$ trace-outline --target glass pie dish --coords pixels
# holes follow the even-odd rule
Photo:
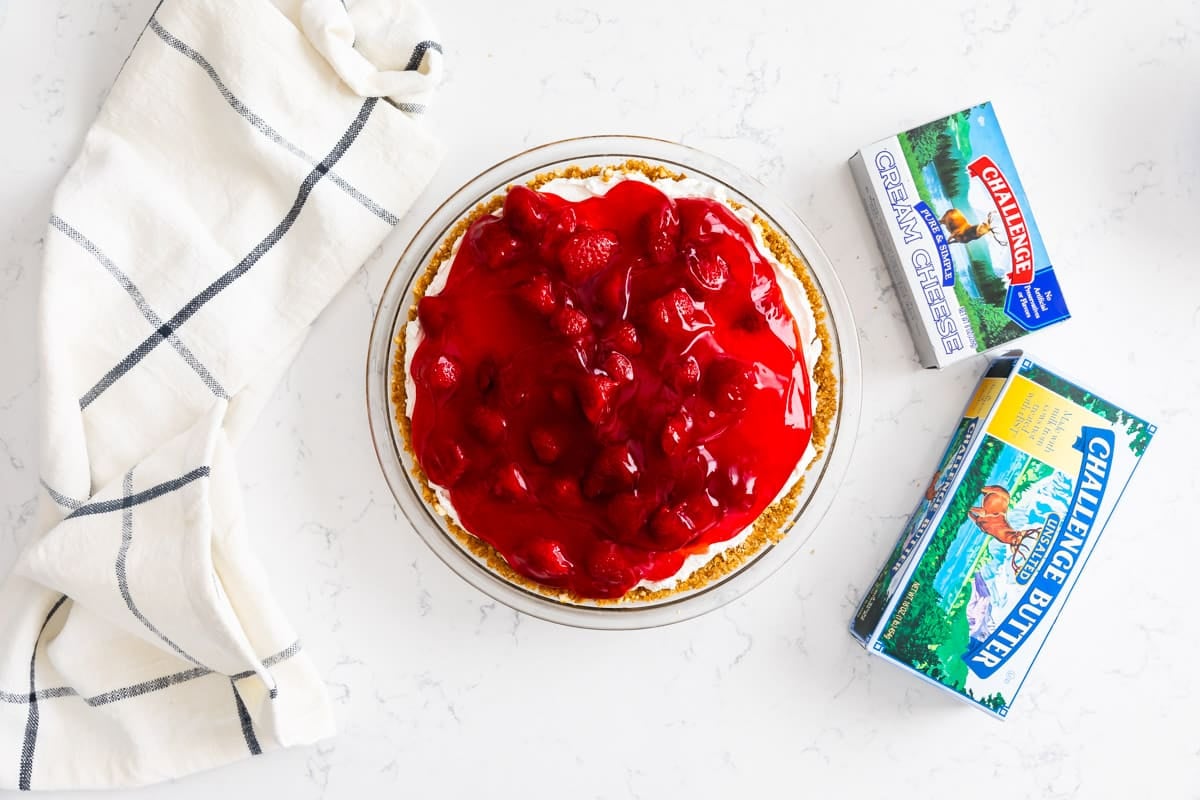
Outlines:
[[[422,226],[399,259],[384,290],[370,337],[366,371],[368,414],[374,446],[386,480],[408,521],[434,553],[464,580],[491,597],[519,611],[556,623],[594,629],[627,629],[653,627],[695,617],[732,601],[765,579],[801,549],[826,512],[847,468],[854,442],[861,399],[861,365],[855,327],[846,297],[827,257],[798,217],[757,182],[717,158],[674,143],[633,136],[596,136],[555,142],[526,151],[492,166],[451,195]],[[710,582],[653,599],[598,602],[535,590],[498,570],[427,502],[428,491],[398,421],[406,415],[397,405],[393,390],[398,360],[410,311],[424,287],[419,281],[457,224],[481,203],[505,193],[509,186],[564,169],[615,166],[633,160],[722,186],[732,201],[748,208],[786,239],[787,247],[802,260],[822,306],[836,399],[823,449],[807,470],[793,509],[778,530],[782,535]]]

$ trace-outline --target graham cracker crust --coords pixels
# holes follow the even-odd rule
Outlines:
[[[459,544],[499,577],[526,590],[559,602],[594,607],[636,605],[656,602],[712,585],[733,573],[786,536],[805,483],[804,476],[759,516],[746,539],[737,545],[714,555],[710,560],[671,588],[659,589],[636,587],[619,598],[601,599],[581,597],[573,593],[537,583],[516,572],[492,546],[468,532],[441,510],[439,500],[416,460],[412,447],[410,420],[406,413],[406,339],[403,325],[395,334],[396,354],[391,367],[390,393],[394,416],[406,452],[412,459],[412,474],[428,507],[437,512]],[[818,387],[813,410],[812,444],[818,461],[825,449],[838,408],[839,394],[831,356],[832,346],[827,314],[818,287],[802,258],[792,250],[787,238],[756,213],[753,218],[773,256],[796,276],[803,286],[812,311],[822,348],[812,375]],[[416,281],[405,324],[417,320],[417,305],[442,265],[449,262],[455,244],[477,218],[500,210],[510,184],[500,193],[476,205],[448,229],[440,245]],[[630,159],[616,165],[584,167],[572,166],[538,174],[524,184],[535,191],[556,178],[579,179],[598,177],[609,179],[618,173],[641,174],[652,180],[683,180],[687,175],[638,159]],[[731,200],[730,205],[738,209],[741,205]]]

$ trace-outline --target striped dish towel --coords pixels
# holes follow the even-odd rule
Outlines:
[[[55,196],[46,242],[40,318],[43,498],[40,527],[0,591],[0,788],[41,789],[130,786],[169,779],[279,747],[311,743],[334,732],[324,684],[270,593],[261,565],[250,550],[233,455],[321,309],[375,249],[431,178],[442,149],[413,117],[422,111],[441,68],[440,51],[421,9],[407,0],[165,0],[149,21]]]

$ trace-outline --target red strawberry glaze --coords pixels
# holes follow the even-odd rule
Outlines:
[[[503,217],[481,217],[468,228],[440,294],[423,298],[418,309],[424,337],[410,360],[415,389],[411,426],[414,455],[431,480],[445,487],[464,528],[494,547],[518,573],[536,582],[592,598],[619,598],[641,581],[673,577],[687,556],[731,538],[754,522],[784,487],[810,440],[812,408],[808,374],[794,324],[770,265],[756,248],[745,224],[720,202],[703,198],[670,199],[646,182],[621,181],[604,196],[573,202],[518,186],[509,191]]]

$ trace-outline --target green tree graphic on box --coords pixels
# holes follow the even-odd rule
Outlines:
[[[907,525],[889,557],[886,568],[882,571],[873,590],[877,590],[882,593],[888,590],[892,576],[891,569],[900,559],[904,547],[914,530],[928,511],[930,504],[923,496],[913,516]],[[952,460],[956,451],[962,446],[968,432],[974,422],[963,420],[955,431],[937,468],[938,473],[944,471]],[[942,476],[940,480],[946,480],[946,476]]]
[[[969,648],[969,626],[965,609],[970,597],[970,581],[965,582],[947,608],[944,598],[934,589],[934,579],[945,562],[947,554],[991,474],[1005,446],[997,440],[986,435],[972,462],[963,475],[957,491],[948,501],[944,514],[903,595],[910,602],[907,614],[880,641],[888,654],[952,688],[962,692],[967,676],[967,668],[961,657]]]
[[[1154,433],[1154,427],[1145,421],[1132,415],[1104,399],[1032,362],[1028,362],[1021,367],[1021,374],[1030,380],[1094,413],[1124,429],[1129,439],[1129,448],[1138,457],[1142,456]]]
[[[940,136],[944,134],[945,125],[944,120],[936,120],[913,129],[901,135],[902,144],[908,144],[909,163],[918,170],[932,161],[938,149]]]
[[[964,167],[974,156],[970,139],[971,109],[923,125],[898,135],[898,140],[913,177],[919,197],[932,209],[938,208],[926,182],[925,167],[931,167],[944,195],[954,208],[965,209],[971,207],[968,196],[969,180]],[[1004,312],[1008,286],[993,268],[988,247],[982,241],[965,244],[963,252],[956,250],[952,256],[966,271],[979,294],[978,298],[969,293],[960,280],[955,282],[953,289],[956,299],[964,312],[980,351],[1020,337],[1025,331]]]
[[[1007,707],[1008,703],[1002,695],[997,692],[984,698],[979,701],[981,704],[994,711],[998,712]]]

